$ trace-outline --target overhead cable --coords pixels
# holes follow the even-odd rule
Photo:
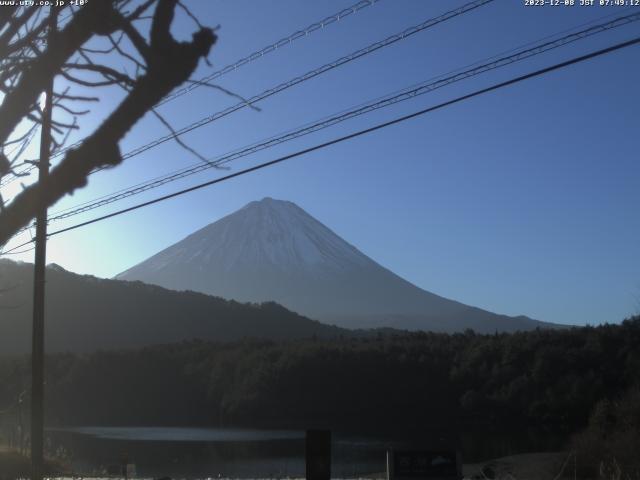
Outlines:
[[[618,18],[604,24],[597,25],[581,31],[519,51],[513,54],[478,65],[451,75],[446,74],[438,77],[436,81],[427,81],[396,93],[368,102],[348,111],[339,113],[321,120],[253,144],[212,159],[207,163],[199,163],[164,176],[160,176],[114,193],[55,212],[50,216],[50,221],[60,220],[98,208],[204,171],[212,168],[221,166],[237,159],[329,127],[364,114],[408,100],[465,79],[530,58],[588,37],[600,33],[640,20],[640,12],[634,14]]]
[[[49,233],[49,237],[57,235],[80,228],[179,196],[275,165],[306,154],[392,126],[426,114],[470,99],[526,80],[544,75],[554,71],[598,57],[632,46],[640,44],[640,36],[629,40],[565,61],[513,78],[436,105],[376,125],[284,156],[254,166],[234,173],[175,192],[102,216],[64,228]],[[12,248],[4,253],[9,253],[33,242],[29,241]]]

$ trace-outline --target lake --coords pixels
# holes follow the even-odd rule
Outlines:
[[[85,475],[97,475],[109,468],[116,468],[125,457],[136,464],[138,477],[204,478],[211,477],[266,478],[303,477],[305,472],[304,454],[305,450],[304,431],[292,430],[271,430],[227,428],[129,427],[83,427],[47,429],[47,443],[50,451],[66,451],[74,473]],[[421,440],[402,438],[379,438],[359,435],[334,433],[332,439],[332,477],[351,478],[385,471],[385,455],[388,448],[405,448],[419,444]],[[476,434],[465,434],[459,437],[464,462],[474,462],[529,451],[553,451],[561,448],[561,440],[539,433],[524,432],[499,435],[480,432]]]
[[[72,455],[70,462],[74,472],[82,475],[101,474],[106,468],[118,466],[125,456],[136,465],[138,476],[147,477],[165,476],[195,478],[214,477],[266,477],[270,478],[304,476],[305,431],[222,428],[121,427],[77,427],[47,430],[49,448],[53,451],[63,448]],[[334,435],[332,445],[332,474],[341,477],[351,477],[385,470],[385,449],[394,442],[350,436]]]

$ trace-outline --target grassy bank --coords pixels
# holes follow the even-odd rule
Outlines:
[[[30,461],[29,457],[21,454],[15,450],[0,446],[0,480],[13,480],[17,478],[25,477],[30,474]],[[45,475],[57,475],[65,473],[62,466],[50,461],[45,461]]]

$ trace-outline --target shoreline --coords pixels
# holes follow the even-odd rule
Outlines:
[[[463,475],[465,479],[483,479],[487,478],[506,479],[529,479],[533,480],[554,479],[560,474],[565,460],[567,457],[567,452],[531,452],[529,453],[517,454],[471,464],[463,464]]]
[[[529,479],[554,479],[560,474],[568,452],[531,452],[502,457],[481,462],[464,464],[462,469],[464,479],[483,479],[487,478],[524,480]],[[16,451],[5,447],[0,447],[0,480],[8,479],[28,475],[29,467],[29,459]],[[78,476],[64,476],[61,472],[60,466],[48,461],[47,465],[49,473],[54,478],[61,480],[70,480]],[[386,479],[386,472],[377,473],[355,477],[369,480]],[[87,479],[100,477],[81,477]]]

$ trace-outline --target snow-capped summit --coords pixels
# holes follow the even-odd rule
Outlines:
[[[238,268],[271,269],[286,271],[297,269],[309,271],[320,270],[342,270],[351,266],[365,266],[372,261],[292,202],[276,200],[268,197],[260,201],[251,202],[239,210],[196,232],[137,266],[120,274],[117,278],[126,279],[133,276],[168,273],[167,269],[183,264],[191,265],[199,270],[207,270],[214,281],[215,273],[233,274]]]
[[[528,329],[541,324],[525,317],[506,317],[472,307],[429,293],[404,280],[375,262],[292,202],[267,198],[250,203],[233,213],[205,227],[116,277],[125,280],[139,280],[178,290],[192,290],[236,300],[253,302],[274,301],[314,319],[336,323],[346,327],[389,327],[449,331],[470,328],[481,331]]]
[[[239,264],[255,264],[265,262],[281,269],[301,268],[306,269],[342,269],[350,265],[366,265],[370,260],[292,202],[276,200],[267,197],[259,201],[251,202],[240,210],[203,229],[198,241],[202,242],[200,252],[207,252],[202,259],[208,264],[217,255],[224,254],[219,260],[225,271],[229,271]]]

